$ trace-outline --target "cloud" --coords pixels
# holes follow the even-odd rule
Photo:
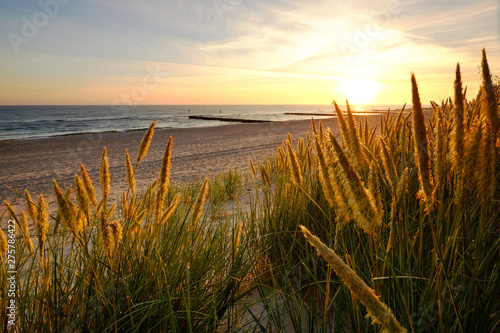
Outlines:
[[[284,88],[285,82],[293,80],[311,85],[312,79],[335,88],[335,82],[348,77],[381,81],[388,90],[397,82],[406,82],[408,74],[413,69],[424,80],[433,77],[442,82],[452,74],[455,63],[461,62],[467,78],[473,79],[481,48],[486,47],[490,62],[500,61],[500,42],[498,38],[498,3],[493,0],[470,1],[432,0],[375,2],[366,0],[343,1],[219,0],[208,1],[194,0],[151,0],[135,1],[89,0],[84,2],[70,1],[28,44],[22,45],[20,54],[14,54],[6,39],[0,42],[0,56],[6,60],[5,80],[12,78],[34,82],[49,81],[64,86],[69,78],[89,82],[119,82],[121,78],[140,78],[146,63],[167,63],[177,81],[192,88],[199,84],[198,91],[210,83],[225,88],[237,85],[248,94],[245,84],[259,91],[258,84]],[[1,1],[0,28],[4,31],[20,31],[23,17],[29,18],[40,8],[35,2]],[[171,78],[168,83],[176,85]]]

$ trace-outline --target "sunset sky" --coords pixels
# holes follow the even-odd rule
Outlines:
[[[38,1],[16,0],[0,1],[0,105],[63,104],[297,104],[328,104],[334,99],[341,103],[347,98],[354,104],[402,104],[410,101],[410,72],[415,72],[424,105],[451,96],[456,62],[461,63],[464,85],[468,86],[468,96],[473,97],[477,93],[480,77],[478,70],[482,47],[486,49],[492,73],[500,73],[500,22],[499,2],[495,0],[336,1],[332,0],[301,1],[259,0],[184,0],[44,0]]]

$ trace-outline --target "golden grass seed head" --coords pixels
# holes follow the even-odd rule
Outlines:
[[[406,107],[406,102],[401,109],[396,120],[395,124],[393,128],[395,133],[399,133],[403,124],[403,117],[404,111]]]
[[[21,229],[25,243],[31,253],[34,253],[34,248],[29,231],[28,220],[24,211],[25,210],[21,210],[21,219],[20,223]]]
[[[67,207],[65,198],[62,192],[55,179],[52,180],[53,184],[54,192],[55,193],[58,206],[58,212],[57,217],[58,217],[57,221],[61,221],[64,226],[68,227],[67,219],[70,214],[68,211],[68,207]]]
[[[251,169],[251,170],[253,177],[255,177],[257,172],[256,173],[256,169],[255,166],[251,157],[249,155],[248,159],[249,157],[249,161]]]
[[[58,185],[55,179],[53,179],[53,185],[58,205],[59,216],[61,221],[63,225],[71,230],[74,234],[78,234],[80,229],[83,229],[78,225],[80,224],[78,211],[76,207],[72,201],[70,197],[70,193],[69,188],[64,195]]]
[[[78,204],[80,209],[87,214],[91,213],[90,212],[91,201],[88,194],[83,181],[80,176],[76,174],[74,184],[75,182],[75,192]]]
[[[321,121],[319,121],[319,134],[318,134],[322,141],[323,139],[324,141],[325,135],[324,136],[325,131],[324,133],[323,122]]]
[[[5,204],[10,215],[13,220],[18,221],[19,221],[19,220],[16,215],[11,205],[5,200],[4,199],[4,204]]]
[[[285,148],[282,146],[280,146],[276,149],[278,149],[278,153],[276,155],[275,161],[276,167],[278,170],[282,170],[285,169],[287,164],[288,158]]]
[[[464,97],[462,93],[462,82],[461,77],[460,66],[457,62],[456,72],[456,76],[454,86],[454,117],[453,148],[452,163],[454,170],[460,170],[460,162],[462,159],[463,154],[464,136],[464,128],[463,124],[464,120]]]
[[[445,161],[444,162],[447,147],[445,147],[444,133],[445,129],[443,128],[442,109],[440,108],[436,108],[434,113],[435,117],[434,131],[435,145],[433,155],[434,165],[433,169],[434,173],[434,188],[433,197],[436,197],[437,192],[441,190],[445,183],[445,177],[444,173]]]
[[[88,221],[86,213],[83,210],[79,209],[78,208],[77,218],[78,220],[79,232],[82,233],[84,232],[88,225]]]
[[[66,198],[67,202],[67,206],[69,209],[70,215],[68,219],[68,224],[74,235],[74,236],[78,236],[83,230],[85,224],[84,219],[85,215],[83,211],[78,209],[71,199],[69,195]]]
[[[233,256],[233,260],[236,260],[236,257],[238,252],[241,239],[243,222],[242,224],[241,220],[238,224],[238,226],[235,237],[234,246]]]
[[[311,125],[314,137],[315,136],[317,136],[317,132],[316,125],[313,118],[311,118]]]
[[[104,147],[102,155],[101,163],[100,168],[100,181],[101,189],[103,197],[103,202],[106,203],[108,195],[110,191],[110,182],[109,163],[107,153],[107,149],[108,148]]]
[[[304,137],[303,139],[302,137],[298,139],[297,146],[297,151],[300,156],[304,156],[305,154],[305,144]]]
[[[170,172],[171,158],[171,154],[173,142],[173,138],[171,135],[166,146],[159,177],[159,184],[157,190],[155,212],[156,210],[156,218],[157,224],[160,219],[161,214],[163,210],[163,204],[165,196],[167,195],[169,182]]]
[[[168,220],[175,211],[175,210],[180,202],[180,194],[176,194],[176,195],[167,209],[166,209],[161,218],[157,223],[159,222],[160,225],[162,225],[168,221]]]
[[[170,136],[165,151],[162,161],[162,166],[159,177],[160,181],[160,186],[167,187],[169,183],[170,170],[171,162],[171,158],[173,142],[173,138],[174,137]]]
[[[101,213],[101,232],[103,243],[105,247],[107,255],[111,256],[113,252],[115,241],[113,232],[110,227],[107,218],[108,220],[108,214],[104,209]]]
[[[80,166],[82,178],[88,195],[90,200],[94,207],[97,205],[97,197],[95,189],[93,185],[90,177],[87,172],[82,162]]]
[[[69,228],[72,232],[75,238],[79,235],[84,229],[86,225],[86,214],[82,209],[77,207],[71,198],[71,192],[69,188],[68,188],[64,196],[64,210],[61,211],[61,218],[64,222],[65,226]]]
[[[380,154],[382,158],[382,162],[384,166],[385,175],[390,184],[393,195],[395,195],[396,189],[397,178],[396,167],[394,163],[394,159],[388,145],[387,141],[382,137],[380,140],[380,148],[381,146]]]
[[[374,318],[374,322],[381,324],[386,332],[397,333],[402,333],[406,331],[395,318],[390,308],[382,302],[372,289],[339,257],[317,237],[311,234],[307,228],[301,225],[300,228],[307,240],[328,263],[342,280],[344,284],[348,287],[355,297],[363,303],[367,309],[370,316]]]
[[[312,147],[313,143],[311,137],[310,132],[307,132],[306,134],[305,145],[305,149],[310,149]]]
[[[489,124],[491,128],[492,135],[496,137],[499,133],[500,127],[500,119],[498,113],[498,102],[493,85],[490,72],[489,66],[487,61],[485,49],[483,47],[482,54],[482,60],[481,64],[483,81],[482,88],[483,93],[481,97],[481,101],[482,107],[481,112],[487,117]]]
[[[193,206],[193,212],[191,222],[193,224],[197,223],[200,219],[202,215],[203,211],[204,204],[207,196],[209,185],[208,178],[205,178],[205,180],[203,184],[197,199]]]
[[[55,179],[53,179],[52,182],[53,183],[54,193],[55,193],[59,208],[61,208],[63,205],[64,207],[64,197],[62,192]]]
[[[337,116],[338,122],[340,126],[341,132],[342,141],[345,146],[349,145],[348,144],[349,133],[349,129],[344,117],[343,113],[335,101],[331,102],[333,103]]]
[[[4,263],[4,258],[6,258],[7,251],[8,247],[8,241],[6,236],[2,229],[0,229],[0,258]]]
[[[48,207],[42,194],[40,194],[37,206],[37,221],[35,225],[36,227],[41,241],[45,243],[47,232],[48,234],[49,226],[49,215],[47,211]]]
[[[136,161],[135,168],[137,168],[138,163],[146,156],[153,137],[155,129],[156,124],[156,120],[154,120],[151,124],[143,138],[140,144],[140,147],[138,152]]]
[[[136,183],[133,166],[132,165],[130,159],[129,152],[128,154],[128,149],[126,149],[126,163],[127,177],[127,181],[129,185],[130,190],[133,192],[135,192],[136,188]]]
[[[306,168],[305,172],[308,173],[310,173],[313,169],[316,163],[314,153],[313,155],[313,150],[309,145],[307,149],[306,160]]]
[[[37,214],[36,211],[36,205],[30,194],[26,188],[24,192],[26,196],[26,198],[27,210],[28,214],[34,223],[35,223]]]
[[[305,143],[306,147],[310,147],[312,144],[312,140],[311,135],[309,131],[307,131],[306,134],[306,138]]]
[[[351,109],[349,104],[346,99],[346,103],[348,122],[349,131],[348,137],[348,141],[349,145],[347,146],[351,152],[351,154],[354,158],[354,162],[359,166],[361,166],[364,160],[364,156],[362,151],[360,147],[360,140],[357,129]]]
[[[114,221],[109,224],[109,226],[113,235],[113,239],[115,242],[115,246],[122,240],[123,236],[123,228],[119,221]]]
[[[429,148],[426,127],[416,80],[413,72],[411,75],[412,90],[413,112],[414,139],[415,147],[415,157],[418,170],[420,185],[420,189],[418,193],[418,197],[425,202],[426,212],[429,213],[433,208],[433,200],[432,196],[433,190],[433,183],[430,169]]]
[[[271,184],[271,180],[266,168],[259,163],[259,166],[261,177],[264,183],[264,185],[266,185],[270,186]]]

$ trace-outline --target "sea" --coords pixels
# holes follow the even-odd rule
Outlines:
[[[217,126],[233,124],[237,123],[218,120],[194,119],[189,116],[197,116],[251,120],[280,121],[307,119],[311,118],[320,119],[333,113],[332,105],[150,105],[128,106],[121,105],[113,106],[108,105],[62,106],[45,106],[0,106],[0,140],[25,139],[33,139],[75,134],[110,132],[122,132],[148,129],[153,120],[156,120],[156,128],[184,128]],[[402,106],[392,105],[366,105],[361,107],[357,106],[351,107],[355,114],[375,114],[386,113],[388,109],[392,112],[398,112]]]

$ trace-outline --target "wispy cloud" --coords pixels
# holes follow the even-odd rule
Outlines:
[[[311,88],[320,89],[312,80],[327,85],[319,95],[335,92],[346,77],[380,81],[379,102],[393,97],[389,92],[398,91],[412,69],[423,79],[434,78],[428,90],[423,86],[422,95],[437,95],[432,89],[440,89],[439,95],[446,95],[445,82],[452,75],[455,62],[462,62],[465,78],[476,81],[480,50],[486,46],[491,64],[500,61],[500,47],[498,23],[499,4],[493,0],[470,1],[428,0],[374,2],[366,0],[344,1],[217,0],[213,1],[189,0],[153,0],[135,1],[90,0],[83,2],[71,1],[66,5],[61,5],[56,15],[31,38],[19,46],[20,52],[14,53],[8,38],[0,39],[0,55],[5,62],[0,85],[4,86],[14,79],[29,82],[32,90],[45,81],[65,92],[72,88],[66,83],[72,78],[77,86],[90,85],[92,81],[110,84],[110,89],[100,89],[105,94],[128,82],[143,75],[141,71],[147,63],[160,63],[170,68],[172,77],[164,82],[180,87],[197,91],[200,95],[213,96],[218,84],[221,92],[228,88],[250,94],[254,91],[262,92],[258,85],[272,87],[274,99],[260,100],[255,103],[281,102],[291,97],[287,90],[308,84],[296,93],[319,97]],[[5,37],[11,31],[21,36],[24,22],[43,10],[35,1],[0,1],[0,28]],[[224,104],[224,93],[216,94]],[[101,101],[109,97],[95,97]],[[166,98],[165,103],[176,102]],[[154,101],[162,100],[159,94]]]

